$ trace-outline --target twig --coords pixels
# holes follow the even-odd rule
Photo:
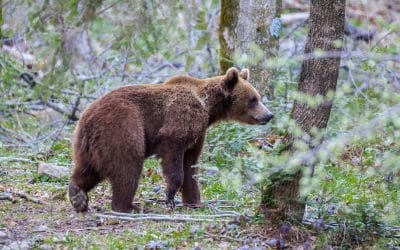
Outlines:
[[[46,101],[48,102],[44,102],[43,104],[48,107],[59,113],[63,115],[68,114],[68,112],[64,110],[56,104],[50,101]]]
[[[353,52],[335,51],[322,51],[324,52],[319,55],[314,53],[314,52],[297,55],[292,56],[291,59],[295,58],[299,60],[302,58],[304,59],[302,60],[322,59],[329,58],[340,58],[349,60],[350,59],[358,59],[364,61],[368,60],[373,59],[381,61],[391,61],[400,62],[400,56],[398,55],[385,55],[370,53],[361,52],[357,51]]]
[[[302,23],[308,20],[309,16],[309,12],[297,12],[295,13],[290,13],[282,14],[281,17],[282,24],[287,25],[291,25],[289,24],[300,22]]]
[[[0,133],[6,134],[10,134],[11,135],[9,137],[13,138],[18,141],[23,142],[24,142],[22,138],[19,137],[18,133],[13,130],[7,128],[1,125],[0,126]]]
[[[373,119],[363,126],[357,127],[348,131],[343,132],[337,135],[337,136],[325,141],[320,145],[305,152],[301,152],[295,155],[284,164],[283,165],[279,165],[270,169],[270,174],[277,173],[283,170],[291,169],[302,166],[312,166],[318,159],[318,152],[332,152],[331,148],[334,148],[337,144],[343,147],[348,144],[352,139],[357,138],[362,138],[367,136],[373,132],[381,124],[390,119],[393,119],[399,116],[400,112],[400,103],[389,108],[384,112]]]
[[[72,110],[71,112],[72,113],[68,115],[68,118],[72,121],[77,121],[79,119],[76,115],[76,113],[78,110],[80,102],[82,96],[82,92],[80,92],[78,97],[77,97]]]
[[[361,28],[357,27],[350,23],[351,22],[346,21],[345,24],[344,30],[345,34],[354,40],[361,40],[365,42],[368,42],[372,40],[375,34],[375,31],[367,31]],[[300,25],[303,25],[309,18],[309,13],[307,12],[296,12],[298,13],[294,13],[282,14],[281,17],[282,22],[284,25],[288,25],[294,23],[298,23],[299,21]],[[294,28],[297,29],[298,27]]]
[[[371,103],[370,99],[369,98],[360,88],[356,83],[352,73],[352,70],[349,66],[348,71],[348,73],[351,81],[356,91],[356,93],[362,95],[363,97],[367,102],[367,103]]]
[[[238,216],[243,215],[235,211],[232,211],[222,210],[215,206],[211,204],[207,205],[210,206],[208,207],[216,211],[217,212],[228,214],[231,214],[233,216]]]
[[[97,14],[96,12],[95,16],[99,16],[100,15],[107,10],[113,7],[122,1],[123,0],[117,0],[117,1],[104,8],[101,10],[97,11]]]
[[[386,38],[386,37],[392,33],[393,33],[393,29],[391,29],[387,32],[386,32],[383,36],[379,38],[371,48],[372,49],[373,49],[380,44],[380,42]]]

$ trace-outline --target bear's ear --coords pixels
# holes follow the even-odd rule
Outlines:
[[[237,83],[239,79],[239,74],[238,70],[234,67],[232,67],[228,69],[225,76],[223,80],[224,87],[225,87],[229,90],[233,89],[234,87]]]
[[[240,77],[245,80],[249,80],[250,75],[249,70],[248,68],[243,68],[240,73]]]

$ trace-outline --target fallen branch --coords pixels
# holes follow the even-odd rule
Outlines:
[[[15,162],[19,162],[32,163],[36,163],[33,161],[25,158],[13,157],[0,157],[0,162],[2,161]]]
[[[223,204],[234,204],[238,202],[234,200],[203,200],[205,201],[201,201],[201,206],[204,207],[205,207],[211,204],[218,204],[216,203]],[[164,203],[167,201],[164,199],[160,199],[146,198],[145,201],[149,203],[153,202],[158,203]],[[179,205],[183,206],[184,205],[178,204],[177,203],[177,207]]]
[[[222,235],[218,235],[207,232],[204,233],[206,234],[210,237],[214,239],[218,238],[223,239],[227,239],[231,241],[242,242],[246,241],[241,239],[230,237],[231,236]]]
[[[155,221],[162,221],[183,222],[229,222],[229,220],[225,220],[212,218],[197,218],[189,217],[186,215],[187,217],[183,217],[175,215],[171,216],[164,215],[148,216],[144,215],[146,214],[137,214],[141,216],[131,216],[134,214],[126,214],[122,213],[123,215],[102,214],[96,213],[92,215],[98,218],[111,219],[115,219],[129,221],[144,221],[148,220]]]
[[[8,200],[14,203],[16,201],[14,197],[13,197],[11,193],[5,192],[1,192],[0,195],[0,200]]]
[[[218,207],[215,206],[211,204],[210,204],[207,206],[211,209],[216,210],[214,211],[226,214],[230,214],[232,216],[238,216],[243,215],[235,211],[222,210]]]
[[[201,218],[217,218],[232,217],[236,217],[239,215],[237,214],[226,213],[223,213],[219,214],[213,214],[209,215],[201,214],[179,214],[171,215],[175,218],[196,218],[194,217]],[[159,214],[149,213],[148,214],[142,213],[135,214],[127,213],[121,213],[112,211],[110,212],[105,213],[105,215],[111,215],[129,217],[133,218],[144,217],[166,217],[170,218],[172,216],[170,215]]]
[[[43,202],[38,199],[31,196],[25,193],[19,192],[1,192],[0,195],[0,200],[8,200],[14,203],[16,201],[14,197],[15,196],[37,204],[44,204]]]
[[[20,192],[14,192],[15,195],[21,198],[34,203],[39,204],[45,204],[42,201],[27,194]]]

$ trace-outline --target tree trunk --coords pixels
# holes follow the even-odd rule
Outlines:
[[[267,62],[268,59],[276,56],[278,49],[278,39],[280,23],[279,19],[277,18],[280,14],[281,4],[281,0],[221,0],[221,14],[219,30],[220,50],[220,69],[223,74],[228,68],[239,62],[234,62],[234,53],[242,54],[246,54],[249,59],[240,66],[249,67],[251,74],[250,80],[263,97],[265,95],[272,99],[273,95],[273,88],[271,83],[269,82],[273,73],[268,67]],[[271,23],[275,23],[275,29],[270,29]]]
[[[298,126],[303,130],[303,134],[300,138],[293,135],[288,136],[289,145],[289,150],[293,150],[291,146],[295,140],[301,140],[307,144],[310,148],[315,147],[312,143],[315,136],[314,129],[320,131],[326,128],[329,118],[332,106],[332,99],[328,99],[327,93],[335,91],[339,72],[340,61],[340,57],[329,56],[329,52],[336,52],[342,50],[342,45],[344,32],[345,16],[345,0],[332,1],[328,0],[311,0],[308,40],[305,47],[305,55],[308,56],[304,58],[298,87],[299,92],[304,95],[311,96],[319,95],[324,97],[324,101],[316,107],[311,107],[299,101],[295,101],[291,115]],[[291,218],[298,221],[302,219],[304,212],[305,205],[300,201],[299,188],[299,183],[301,176],[301,170],[295,173],[286,174],[282,172],[274,175],[271,180],[272,184],[266,189],[263,195],[263,203],[268,208],[273,208],[273,212],[277,211],[285,218]],[[321,51],[327,53],[325,56],[319,57],[313,56],[311,59],[309,56]]]
[[[2,5],[3,7],[2,2],[2,0],[0,0],[0,39],[4,38],[3,37],[2,33],[3,17],[3,10]],[[2,47],[2,44],[1,45]]]

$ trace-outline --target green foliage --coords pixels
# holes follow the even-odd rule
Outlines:
[[[310,212],[332,225],[335,225],[331,231],[324,237],[324,243],[334,244],[341,241],[341,247],[349,247],[367,242],[376,242],[379,237],[393,237],[386,226],[399,223],[398,213],[394,207],[399,203],[399,199],[396,189],[399,187],[391,187],[391,184],[387,183],[384,175],[376,175],[360,174],[360,170],[350,166],[345,169],[343,169],[333,165],[325,168],[323,175],[324,177],[316,188],[309,196],[315,210]]]
[[[18,103],[10,103],[9,101],[16,99],[20,100],[22,103],[28,100],[33,95],[27,86],[20,86],[20,82],[18,80],[20,73],[21,69],[21,65],[18,65],[12,58],[2,53],[0,55],[1,70],[0,71],[0,89],[2,92],[0,99],[0,113],[6,113],[10,110],[16,109],[20,111],[24,109],[23,105],[18,105]]]
[[[334,104],[326,131],[311,130],[318,140],[322,138],[330,143],[324,150],[309,154],[307,158],[315,158],[315,172],[311,179],[309,169],[305,169],[302,184],[302,196],[308,200],[308,219],[322,219],[328,226],[319,234],[318,247],[322,248],[328,245],[337,245],[344,248],[352,248],[356,245],[363,245],[375,243],[377,248],[387,245],[398,245],[393,228],[400,224],[398,191],[399,185],[398,168],[400,132],[398,132],[400,119],[399,114],[395,112],[388,116],[387,111],[399,103],[400,97],[399,90],[392,81],[398,81],[398,77],[390,78],[397,70],[393,63],[381,59],[381,57],[399,53],[399,49],[395,45],[395,39],[385,44],[377,44],[364,49],[368,56],[349,60],[343,59],[341,64],[346,65],[341,71],[336,93],[330,96]],[[304,135],[289,117],[291,106],[294,100],[312,106],[320,105],[325,99],[321,97],[301,95],[295,91],[299,67],[302,59],[293,57],[282,61],[278,59],[271,61],[271,65],[278,67],[278,74],[273,83],[275,87],[275,99],[268,103],[279,116],[279,119],[274,121],[273,132],[284,136],[288,131],[300,137]],[[258,149],[251,151],[248,146],[243,151],[249,154],[248,159],[253,165],[258,165],[256,173],[249,171],[248,176],[254,176],[258,183],[256,187],[263,191],[266,202],[269,198],[264,188],[274,182],[274,178],[283,179],[284,175],[275,176],[276,170],[283,169],[290,173],[301,165],[301,160],[287,154],[282,154],[281,150],[285,145],[280,144],[271,149],[267,147],[263,149],[264,153],[261,157]],[[307,153],[310,147],[303,141],[295,141],[296,154]],[[297,30],[290,35],[296,39],[304,34],[301,30]],[[238,169],[248,170],[231,163],[239,174]],[[383,29],[389,28],[385,23]],[[332,207],[337,209],[332,212]]]
[[[230,123],[217,125],[209,130],[200,163],[198,179],[202,185],[202,197],[206,200],[226,200],[238,202],[235,210],[254,211],[261,199],[268,201],[268,192],[260,199],[260,193],[277,178],[277,170],[285,168],[288,173],[300,165],[300,161],[284,151],[286,146],[282,139],[289,132],[303,134],[289,117],[294,100],[314,107],[331,98],[334,104],[326,131],[313,130],[317,138],[332,142],[329,147],[310,156],[316,158],[314,176],[310,178],[309,169],[304,170],[305,176],[302,181],[302,194],[308,201],[308,219],[322,219],[327,227],[318,233],[317,248],[324,248],[327,244],[349,249],[359,245],[373,244],[378,249],[390,244],[396,246],[400,244],[394,236],[393,227],[400,224],[399,209],[400,200],[399,191],[400,119],[397,113],[374,124],[370,122],[400,102],[398,63],[392,59],[400,54],[398,33],[400,24],[376,17],[377,32],[385,32],[383,38],[367,44],[345,40],[349,54],[355,48],[354,58],[343,57],[339,80],[335,94],[328,97],[303,95],[296,92],[302,56],[306,28],[299,26],[292,30],[273,28],[274,34],[281,37],[283,51],[275,58],[268,58],[268,66],[277,72],[271,81],[275,90],[275,98],[266,104],[276,115],[271,125],[258,127]],[[34,54],[37,62],[28,70],[26,63],[14,56],[0,52],[0,153],[2,157],[20,157],[33,162],[44,161],[67,167],[72,166],[70,140],[75,124],[69,125],[66,121],[73,105],[80,95],[79,113],[96,98],[121,85],[146,82],[160,82],[169,77],[183,72],[204,77],[216,74],[218,42],[216,38],[219,9],[219,0],[183,1],[77,1],[38,1],[19,0],[12,1],[26,16],[26,22],[16,14],[6,28],[1,30],[3,36],[11,37],[21,33],[29,46],[28,52]],[[69,232],[60,239],[46,238],[44,242],[56,247],[104,249],[124,249],[150,245],[171,248],[208,238],[206,225],[201,225],[195,233],[191,233],[191,222],[174,229],[162,224],[151,224],[120,233],[108,233],[104,236],[96,232],[80,234]],[[0,160],[0,183],[30,193],[66,190],[68,179],[54,179],[36,173],[36,164]],[[139,199],[164,199],[164,182],[159,160],[152,158],[145,161],[142,181],[138,191]],[[92,41],[91,60],[100,59],[97,63],[79,57],[77,62],[66,44],[67,31],[75,28],[87,31]],[[34,114],[38,102],[44,110],[48,101],[68,110],[58,123],[45,122]],[[255,65],[262,60],[262,50],[252,43],[246,56],[237,51],[233,59],[237,66],[248,64]],[[37,83],[33,88],[19,77],[23,72],[33,75],[34,71],[39,73],[35,79]],[[257,140],[265,141],[271,134],[280,138],[269,145],[258,147]],[[309,150],[308,145],[301,140],[295,143],[298,152]],[[352,22],[362,28],[366,23],[362,19]],[[368,133],[354,134],[365,125]],[[93,13],[82,11],[91,4]],[[258,222],[263,216],[259,213],[252,220]],[[150,209],[163,207],[158,203]],[[210,212],[203,208],[198,213]],[[74,67],[80,63],[79,71]],[[212,242],[209,248],[216,248]]]
[[[67,177],[59,178],[49,177],[51,176],[35,173],[33,173],[32,176],[31,182],[34,183],[61,183],[65,185],[68,184],[69,180],[69,178]]]
[[[211,162],[218,167],[226,167],[233,164],[235,160],[240,153],[245,153],[249,140],[253,138],[262,131],[260,127],[259,128],[251,126],[232,123],[230,124],[220,124],[209,130],[207,134],[205,150],[202,156],[202,160],[206,160]]]

